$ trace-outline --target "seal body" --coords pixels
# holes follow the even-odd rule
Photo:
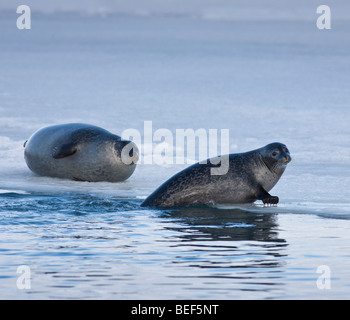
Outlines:
[[[262,148],[244,153],[227,155],[229,163],[229,167],[226,174],[218,175],[211,175],[211,169],[213,161],[197,163],[176,174],[157,189],[140,205],[143,206],[167,207],[197,204],[207,204],[211,203],[224,204],[251,203],[257,200],[261,200],[266,204],[277,204],[279,200],[277,196],[271,196],[269,192],[279,180],[285,169],[287,164],[291,161],[290,153],[285,145],[280,143],[272,143]]]
[[[35,132],[25,143],[24,157],[29,168],[35,173],[39,175],[69,179],[80,181],[103,181],[116,182],[125,180],[131,176],[135,169],[138,158],[138,150],[136,145],[132,142],[122,140],[120,136],[115,135],[106,130],[99,127],[87,124],[77,123],[70,123],[45,127]]]

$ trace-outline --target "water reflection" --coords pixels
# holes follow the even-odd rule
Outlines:
[[[225,241],[256,241],[271,242],[281,244],[286,244],[285,240],[279,237],[278,228],[278,219],[276,214],[256,213],[251,212],[240,209],[222,209],[203,207],[187,207],[185,208],[179,208],[163,212],[162,216],[172,222],[177,222],[176,226],[173,225],[167,228],[183,233],[182,239],[190,241],[197,240],[209,240],[214,241],[218,240]]]
[[[177,232],[178,236],[174,239],[172,247],[177,249],[178,254],[170,264],[183,268],[183,272],[170,276],[180,281],[186,280],[196,284],[196,289],[203,288],[210,297],[225,292],[229,296],[240,298],[244,291],[244,296],[249,297],[246,292],[254,292],[254,297],[266,298],[279,296],[283,291],[284,268],[286,264],[286,248],[288,244],[285,239],[281,238],[278,231],[278,218],[277,214],[255,213],[239,209],[228,209],[224,210],[216,208],[198,207],[165,210],[162,214],[166,229]],[[256,296],[257,292],[261,292]]]
[[[1,275],[13,277],[13,265],[26,264],[32,266],[33,290],[29,293],[36,298],[101,298],[101,293],[105,298],[200,299],[272,298],[281,296],[286,286],[287,241],[280,236],[278,214],[247,210],[194,207],[159,210],[141,209],[139,201],[115,198],[106,199],[90,196],[71,195],[57,196],[30,195],[4,199],[0,223],[4,244],[6,238],[6,254],[1,263],[6,266]],[[9,234],[20,234],[12,243]]]

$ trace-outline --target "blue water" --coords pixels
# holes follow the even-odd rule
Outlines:
[[[323,218],[302,214],[286,214],[277,212],[261,213],[245,211],[239,209],[189,208],[155,211],[140,208],[140,201],[133,199],[104,198],[75,194],[70,195],[20,194],[8,193],[1,196],[1,268],[1,298],[42,299],[215,299],[347,298],[349,286],[349,255],[348,250],[349,228],[343,221]],[[18,265],[28,265],[31,270],[31,289],[17,289],[16,282],[19,276],[16,272]],[[332,269],[331,289],[317,289],[317,280],[320,275],[316,271],[319,265],[327,265]]]
[[[31,30],[20,31],[15,26],[16,14],[0,12],[0,298],[9,299],[348,299],[350,286],[350,89],[350,22],[334,18],[331,30],[319,31],[314,21],[270,20],[215,21],[185,16],[82,16],[78,14],[33,14]],[[132,177],[124,183],[88,183],[36,176],[27,168],[23,158],[23,142],[36,130],[45,125],[72,122],[85,122],[101,126],[117,134],[128,128],[138,129],[143,137],[144,121],[152,121],[154,131],[163,127],[174,133],[176,129],[230,129],[230,152],[244,152],[276,141],[285,142],[294,158],[271,193],[280,197],[278,207],[263,207],[258,201],[255,205],[183,208],[155,210],[140,207],[142,200],[164,181],[187,165],[139,164]],[[30,269],[30,288],[18,288],[18,267],[24,265]],[[328,267],[327,288],[322,288],[320,266]],[[151,147],[142,141],[143,157],[152,157]]]

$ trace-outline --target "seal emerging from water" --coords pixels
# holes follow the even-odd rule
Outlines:
[[[93,182],[102,181],[116,182],[125,180],[131,176],[135,169],[138,158],[138,148],[133,142],[122,140],[120,136],[115,135],[106,130],[99,127],[87,124],[77,123],[72,123],[45,127],[35,132],[24,144],[25,149],[24,154],[25,160],[29,168],[38,175]]]
[[[270,195],[269,192],[279,180],[291,158],[289,151],[285,145],[280,143],[271,143],[264,147],[259,149],[244,153],[227,155],[229,162],[229,168],[226,174],[220,175],[211,175],[211,163],[215,161],[197,163],[189,167],[178,173],[164,183],[149,196],[140,206],[167,207],[197,204],[208,204],[212,203],[223,204],[251,203],[257,200],[262,200],[264,204],[277,204],[280,198]]]

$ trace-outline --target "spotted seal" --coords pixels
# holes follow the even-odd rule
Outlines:
[[[144,201],[140,206],[161,207],[168,207],[189,205],[196,204],[207,204],[211,203],[224,204],[251,203],[257,200],[261,200],[265,204],[277,204],[280,198],[270,195],[269,192],[279,180],[291,158],[289,151],[285,145],[277,142],[275,142],[258,149],[244,153],[234,154],[227,155],[229,162],[229,167],[226,174],[218,175],[212,175],[211,171],[213,159],[209,159],[206,163],[200,162],[193,165],[176,174],[164,183],[147,198]]]

